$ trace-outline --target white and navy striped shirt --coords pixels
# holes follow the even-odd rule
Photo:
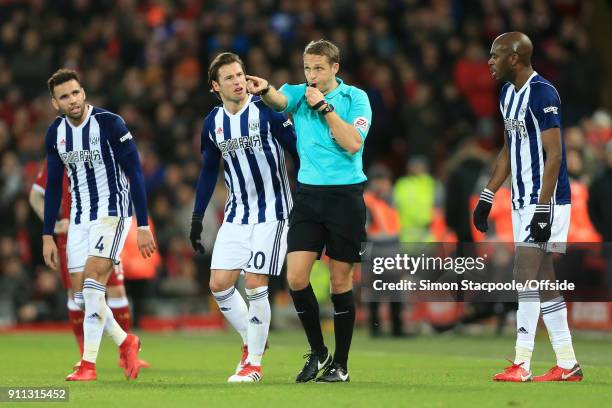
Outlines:
[[[65,116],[58,117],[48,129],[46,138],[47,148],[56,151],[66,168],[70,184],[71,202],[70,222],[77,224],[107,216],[131,217],[132,213],[129,182],[117,159],[126,154],[136,150],[136,145],[123,119],[114,113],[89,105],[87,116],[79,126],[73,126]]]
[[[512,182],[512,199],[513,209],[520,209],[526,205],[538,203],[540,192],[542,185],[546,156],[543,149],[541,135],[545,130],[555,127],[562,129],[561,122],[561,102],[558,92],[550,82],[534,72],[521,89],[517,91],[511,82],[507,82],[502,88],[500,95],[500,109],[503,117],[510,157]],[[570,188],[567,174],[565,145],[562,134],[562,161],[555,189],[551,199],[553,204],[570,204]]]
[[[264,104],[259,97],[249,96],[249,100],[241,110],[235,114],[231,114],[222,106],[215,107],[205,119],[201,135],[202,147],[205,162],[203,169],[218,166],[219,159],[223,157],[224,177],[228,193],[225,209],[225,222],[244,224],[253,224],[288,218],[293,204],[286,169],[284,148],[291,152],[295,152],[295,133],[293,125],[286,114],[276,112]],[[210,188],[199,186],[194,213],[203,214],[208,202]],[[204,184],[204,176],[200,176],[200,184]]]

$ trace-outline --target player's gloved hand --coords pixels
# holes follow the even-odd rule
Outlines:
[[[537,204],[536,209],[530,224],[530,234],[534,241],[539,243],[543,243],[547,242],[550,238],[551,234],[551,208],[550,204]]]
[[[203,229],[202,221],[203,219],[203,214],[197,214],[193,213],[192,218],[190,232],[189,236],[191,244],[194,250],[195,251],[204,254],[205,250],[202,244],[201,240],[201,236]]]
[[[488,224],[487,220],[492,207],[494,193],[486,188],[481,192],[480,198],[476,207],[473,213],[473,223],[477,230],[484,233],[488,231]]]

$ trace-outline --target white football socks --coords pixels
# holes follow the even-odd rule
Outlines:
[[[117,298],[119,299],[110,298],[106,300],[107,305],[106,308],[106,319],[104,327],[104,332],[111,337],[113,341],[117,346],[121,345],[127,336],[127,334],[118,324],[115,319],[110,306],[119,307],[127,306],[128,302],[127,298]],[[68,309],[76,311],[84,309],[84,298],[82,292],[74,292],[74,300],[70,299],[68,302]]]
[[[84,345],[83,360],[93,363],[97,362],[96,361],[108,311],[105,298],[105,286],[93,279],[87,278],[84,282],[82,291],[85,305],[84,318]]]
[[[107,298],[107,302],[108,306],[112,309],[121,308],[129,306],[129,302],[127,297],[123,296],[124,297],[114,298]]]
[[[107,303],[106,308],[106,320],[104,328],[105,333],[111,337],[114,343],[118,346],[120,346],[126,338],[128,334],[122,329],[115,319],[111,309]]]
[[[234,286],[226,290],[218,292],[212,292],[213,295],[218,304],[221,311],[229,322],[240,335],[242,338],[243,344],[247,344],[248,318],[248,311],[246,303],[238,291],[237,292]]]
[[[73,297],[75,305],[78,307],[82,310],[84,310],[84,300],[83,293],[81,292],[74,292]]]
[[[78,305],[72,298],[67,300],[67,307],[69,311],[79,311],[83,310],[83,309],[82,305]],[[81,300],[82,298],[82,294],[83,293],[79,292],[81,296]]]
[[[523,363],[522,366],[525,370],[530,371],[530,362],[534,347],[535,338],[540,311],[540,307],[539,294],[538,290],[526,290],[518,292],[518,308],[516,320],[517,327],[516,350],[514,363],[517,364]]]
[[[550,301],[542,302],[541,307],[543,317],[549,336],[551,343],[556,355],[557,361],[557,365],[565,369],[571,369],[577,363],[572,343],[572,339],[567,320],[567,307],[562,297],[558,297]]]
[[[261,362],[267,340],[271,318],[271,311],[268,296],[268,286],[262,286],[254,289],[246,289],[247,299],[249,301],[248,318],[248,356],[247,361],[253,365],[261,366]]]

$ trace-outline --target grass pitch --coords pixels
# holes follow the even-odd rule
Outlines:
[[[229,384],[225,382],[235,367],[240,353],[238,336],[233,333],[193,334],[142,334],[143,348],[141,356],[152,364],[152,369],[142,370],[138,379],[133,382],[126,381],[117,365],[118,353],[108,339],[104,340],[98,362],[98,380],[94,383],[68,383],[63,380],[78,359],[75,342],[69,334],[0,334],[0,386],[68,386],[70,391],[70,405],[93,407],[147,407],[154,406],[175,408],[185,406],[230,408],[235,407],[280,407],[287,408],[314,407],[516,407],[569,406],[594,407],[609,406],[612,396],[612,341],[575,338],[574,345],[585,375],[582,383],[534,383],[512,384],[491,382],[491,376],[508,364],[504,359],[513,357],[514,338],[507,337],[446,336],[396,340],[372,340],[363,333],[356,332],[350,358],[351,384],[294,384],[295,376],[303,364],[302,356],[306,350],[306,342],[301,332],[271,332],[270,340],[271,348],[264,357],[264,382],[259,384]],[[532,368],[535,374],[541,374],[554,365],[554,355],[547,338],[541,336],[537,341]],[[40,403],[19,403],[19,407],[30,405],[41,407]],[[333,346],[333,336],[326,335],[327,344]]]

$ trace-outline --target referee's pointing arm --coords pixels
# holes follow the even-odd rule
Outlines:
[[[287,106],[288,101],[285,95],[278,91],[272,86],[271,86],[267,80],[254,76],[246,75],[247,83],[247,90],[253,95],[261,97],[264,103],[273,109],[278,112],[284,111]]]
[[[354,154],[360,150],[363,144],[363,139],[355,127],[341,119],[329,106],[320,90],[313,86],[307,86],[305,93],[305,97],[308,104],[311,108],[315,109],[324,116],[331,131],[337,143],[349,153]],[[277,111],[284,111],[288,105],[287,97],[277,90],[265,79],[250,75],[246,75],[248,91],[252,94],[261,97],[265,104]]]

